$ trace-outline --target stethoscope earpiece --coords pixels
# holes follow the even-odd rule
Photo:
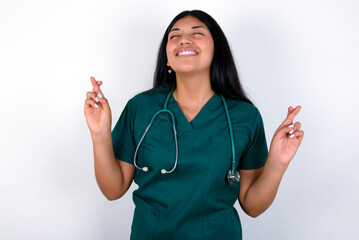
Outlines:
[[[161,172],[162,174],[166,174],[170,172],[165,169],[162,169]],[[143,167],[142,170],[144,172],[148,172],[149,168],[147,167]]]

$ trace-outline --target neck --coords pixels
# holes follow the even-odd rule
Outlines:
[[[181,102],[183,105],[194,106],[202,104],[204,102],[206,102],[213,96],[214,92],[211,87],[210,78],[209,73],[203,74],[185,74],[176,74],[176,82],[177,88],[173,91],[173,95],[177,102]]]

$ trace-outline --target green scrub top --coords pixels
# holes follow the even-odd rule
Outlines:
[[[190,123],[189,123],[172,94],[168,106],[175,116],[178,142],[178,163],[176,168],[171,174],[162,174],[161,169],[172,170],[175,160],[175,145],[173,131],[169,121],[161,118],[152,125],[138,150],[137,165],[141,167],[147,166],[150,170],[146,172],[136,169],[134,181],[139,186],[133,193],[133,200],[135,204],[134,215],[131,230],[131,240],[151,239],[155,240],[170,239],[176,240],[203,239],[229,239],[233,240],[242,239],[242,231],[239,217],[234,205],[239,195],[239,184],[230,185],[227,181],[226,175],[231,166],[231,147],[229,131],[225,111],[220,95],[215,93]],[[138,94],[128,101],[121,115],[112,132],[112,138],[115,157],[132,165],[136,147],[153,115],[164,106],[165,101],[170,89],[160,87],[151,89]],[[247,170],[263,167],[268,156],[268,152],[263,123],[260,113],[256,107],[240,100],[226,99],[232,123],[236,153],[236,168]],[[161,113],[158,117],[164,117],[171,120],[169,113]]]

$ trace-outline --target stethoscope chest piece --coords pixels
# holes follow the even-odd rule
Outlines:
[[[227,174],[227,180],[229,184],[239,183],[240,179],[240,176],[239,171],[235,171],[234,169],[230,169]]]

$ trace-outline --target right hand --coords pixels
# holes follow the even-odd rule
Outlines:
[[[111,133],[111,120],[112,122],[111,111],[108,102],[101,90],[100,87],[102,84],[101,80],[97,82],[94,77],[90,77],[91,82],[93,87],[92,92],[87,92],[84,107],[84,112],[87,124],[89,128],[92,135],[102,135],[106,134]],[[100,101],[96,101],[96,96],[97,98]]]

